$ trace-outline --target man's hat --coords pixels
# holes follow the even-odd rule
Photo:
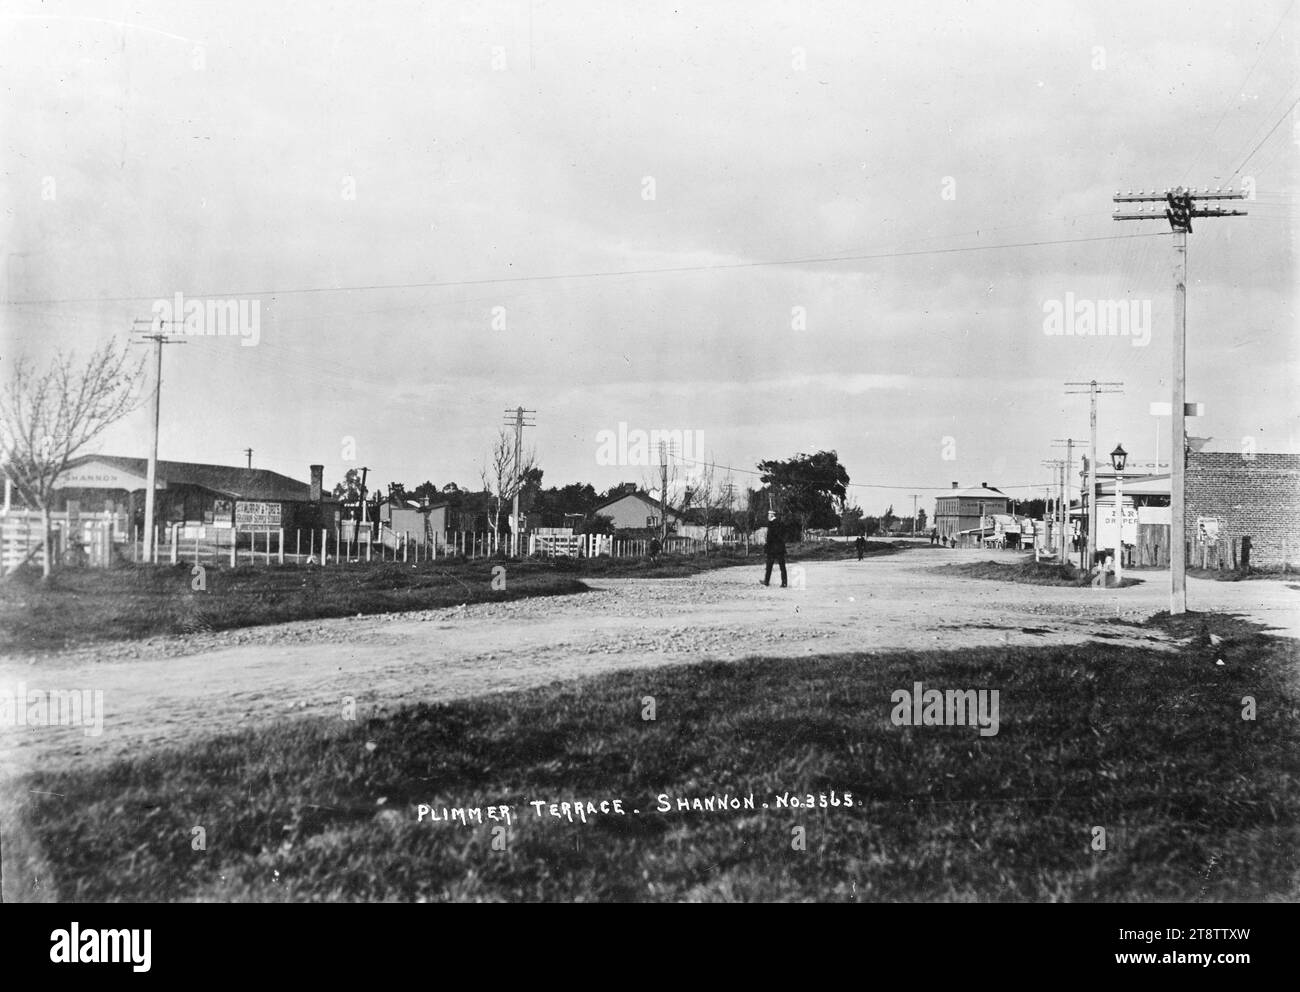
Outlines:
[[[776,521],[776,515],[775,511],[769,511],[768,516],[769,521]]]

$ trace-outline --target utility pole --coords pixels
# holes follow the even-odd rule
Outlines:
[[[1092,459],[1087,455],[1082,455],[1083,464],[1080,470],[1080,481],[1081,487],[1087,484],[1088,480],[1092,478]],[[1088,540],[1081,543],[1080,554],[1080,570],[1090,574],[1091,562],[1084,563],[1087,552]],[[1088,495],[1087,499],[1089,519],[1091,519],[1093,505],[1095,501],[1095,492]]]
[[[1068,438],[1064,439],[1054,439],[1053,447],[1065,446],[1067,452],[1065,461],[1063,465],[1063,497],[1065,512],[1065,529],[1072,533],[1072,524],[1069,517],[1070,507],[1069,487],[1068,483],[1073,466],[1073,448],[1077,439]],[[1064,550],[1064,535],[1063,538],[1063,560],[1069,559]]]
[[[520,492],[522,485],[522,475],[520,468],[522,453],[522,432],[525,427],[536,427],[536,422],[528,422],[528,418],[536,414],[537,410],[527,410],[521,406],[511,410],[505,410],[506,417],[514,418],[506,421],[506,426],[513,426],[515,430],[514,471],[513,522],[511,533],[512,557],[518,557],[519,551],[520,512],[519,508]]]
[[[1063,518],[1061,493],[1063,488],[1062,481],[1065,462],[1061,458],[1043,461],[1043,466],[1052,468],[1055,474],[1055,484],[1057,488],[1056,509],[1053,518],[1059,538],[1059,559],[1063,564],[1066,560],[1064,533],[1062,519]]]
[[[1066,387],[1085,387],[1083,388],[1067,388],[1066,395],[1087,392],[1090,396],[1090,448],[1087,462],[1089,475],[1087,480],[1088,498],[1087,568],[1091,570],[1092,564],[1095,560],[1097,527],[1096,512],[1097,415],[1097,395],[1104,393],[1122,393],[1123,382],[1098,382],[1092,379],[1088,382],[1065,382]]]
[[[918,494],[911,494],[913,500],[914,506],[912,521],[912,536],[914,537],[916,533],[918,517],[917,514],[917,506]],[[981,522],[981,528],[982,526],[982,520]]]
[[[243,449],[247,456],[247,467],[251,472],[251,461],[253,450],[250,446],[250,448]]]
[[[360,554],[360,535],[361,523],[364,517],[368,527],[369,525],[368,513],[365,506],[367,489],[366,484],[369,468],[363,465],[360,470],[362,474],[359,497],[355,531],[355,538],[358,544],[358,554]]]
[[[660,440],[659,452],[661,471],[661,522],[660,526],[661,532],[661,547],[666,546],[667,534],[667,472],[669,451],[667,441]]]
[[[1245,216],[1246,211],[1226,210],[1217,206],[1197,206],[1198,202],[1245,199],[1245,193],[1235,190],[1186,188],[1180,187],[1156,191],[1121,194],[1117,191],[1113,198],[1115,204],[1141,204],[1134,213],[1122,213],[1118,207],[1113,216],[1116,221],[1167,219],[1173,232],[1174,256],[1174,324],[1172,366],[1171,437],[1171,563],[1170,614],[1186,613],[1185,475],[1186,457],[1185,412],[1186,306],[1186,270],[1187,234],[1192,232],[1192,217]],[[1163,210],[1157,212],[1156,203],[1164,204]],[[1154,204],[1148,213],[1146,203]]]
[[[145,562],[153,561],[154,545],[155,489],[156,485],[158,444],[160,420],[160,403],[162,376],[162,347],[166,344],[186,344],[184,340],[171,337],[161,331],[162,325],[166,323],[183,324],[183,321],[155,321],[149,318],[145,324],[150,329],[157,324],[160,330],[143,333],[135,343],[153,342],[156,349],[156,366],[151,450],[148,462],[145,501],[145,520],[143,554]],[[139,324],[141,319],[137,319],[135,330],[141,331]]]

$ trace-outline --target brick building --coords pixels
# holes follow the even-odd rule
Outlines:
[[[992,515],[1008,513],[1009,498],[999,490],[984,483],[979,486],[960,489],[957,482],[953,482],[951,492],[936,498],[933,519],[934,528],[941,540],[954,541],[963,540],[963,533],[969,537],[975,532],[993,528]]]
[[[1185,535],[1190,546],[1188,565],[1198,565],[1206,559],[1211,567],[1221,562],[1229,568],[1240,552],[1241,537],[1251,537],[1251,565],[1265,567],[1300,564],[1300,454],[1206,450],[1188,452],[1185,494]]]

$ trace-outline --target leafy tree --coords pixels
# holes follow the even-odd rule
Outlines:
[[[850,506],[845,509],[841,516],[841,534],[847,536],[858,536],[864,534],[863,509],[857,506]]]
[[[814,528],[832,528],[837,526],[839,518],[835,508],[846,498],[849,475],[839,462],[836,451],[823,451],[810,455],[801,453],[785,460],[768,460],[758,463],[762,481],[774,490],[778,510],[796,517],[802,530]]]
[[[427,480],[410,492],[413,499],[420,500],[426,500],[430,503],[438,502],[442,493],[435,484]]]
[[[582,522],[578,529],[578,533],[585,534],[607,535],[615,533],[615,528],[613,518],[602,514],[598,514],[589,517]]]
[[[344,479],[333,488],[332,493],[334,499],[341,502],[350,503],[359,500],[361,496],[361,477],[358,469],[348,469],[344,475]]]
[[[898,518],[895,516],[892,504],[890,504],[881,518],[880,523],[881,528],[885,533],[889,533],[891,528]]]

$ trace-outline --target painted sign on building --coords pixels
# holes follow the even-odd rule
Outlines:
[[[281,504],[277,502],[272,503],[264,502],[236,501],[235,506],[235,527],[281,527]]]
[[[54,481],[54,489],[73,488],[88,488],[132,491],[145,488],[147,484],[147,479],[121,470],[114,466],[96,462],[88,462],[75,468],[66,470]],[[157,488],[166,488],[165,480],[158,479]]]
[[[1102,548],[1115,548],[1117,533],[1116,514],[1114,500],[1108,503],[1098,502],[1098,538],[1097,547]],[[1125,545],[1137,545],[1138,509],[1125,497],[1123,509],[1122,536]]]

